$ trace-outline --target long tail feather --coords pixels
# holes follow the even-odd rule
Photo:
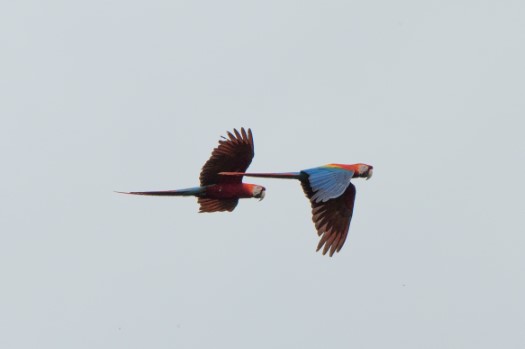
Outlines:
[[[178,190],[158,191],[135,192],[124,192],[116,191],[116,193],[135,195],[158,196],[195,196],[201,193],[206,189],[202,187],[194,187],[196,188],[191,188]]]
[[[299,172],[276,173],[253,173],[233,172],[220,172],[219,175],[234,176],[258,177],[263,178],[271,178],[292,179],[302,179],[303,175]]]

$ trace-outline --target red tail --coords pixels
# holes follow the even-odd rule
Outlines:
[[[232,176],[242,176],[251,177],[270,178],[293,179],[301,179],[302,177],[301,173],[299,172],[276,173],[254,173],[232,172],[220,172],[219,175]]]
[[[116,193],[135,195],[156,196],[195,196],[203,192],[206,189],[203,187],[194,187],[196,188],[191,188],[178,190],[158,191],[135,192],[122,192],[116,191]]]

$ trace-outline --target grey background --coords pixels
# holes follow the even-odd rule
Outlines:
[[[525,341],[524,205],[525,7],[523,1],[92,1],[9,1],[0,6],[1,175],[0,224],[0,347],[9,348],[523,348]],[[200,168],[223,133],[241,125],[254,129],[256,152],[251,171],[293,171],[333,162],[374,164],[372,181],[354,180],[359,193],[349,238],[341,252],[332,258],[314,252],[317,241],[308,203],[297,182],[250,179],[268,187],[265,201],[244,200],[232,214],[199,214],[195,199],[130,197],[113,194],[113,190],[177,189],[197,185]]]

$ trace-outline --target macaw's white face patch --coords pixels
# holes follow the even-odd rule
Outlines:
[[[258,198],[260,199],[259,201],[263,200],[265,196],[265,188],[261,186],[255,186],[253,189],[252,194],[254,198]]]

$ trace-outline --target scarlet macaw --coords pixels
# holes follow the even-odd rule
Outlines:
[[[317,247],[317,252],[324,246],[322,254],[329,252],[330,257],[341,249],[346,239],[352,217],[356,192],[355,186],[349,181],[353,178],[363,177],[367,179],[371,178],[373,171],[373,166],[359,163],[350,165],[340,164],[330,164],[297,172],[279,173],[255,173],[233,172],[221,172],[220,175],[231,176],[240,176],[273,178],[296,179],[300,180],[304,191],[311,204],[312,210],[312,218],[318,233],[321,238]]]
[[[240,132],[235,129],[233,130],[234,134],[227,132],[229,138],[221,137],[224,139],[219,140],[219,146],[213,150],[210,158],[204,165],[200,174],[200,186],[198,187],[177,190],[161,191],[133,192],[118,192],[125,194],[159,196],[196,196],[200,205],[200,212],[233,211],[241,198],[259,198],[261,201],[265,195],[265,188],[259,185],[244,183],[242,181],[242,176],[220,176],[218,172],[229,171],[236,171],[240,172],[245,171],[249,166],[254,156],[254,145],[252,133],[249,128],[247,132],[242,127]]]

